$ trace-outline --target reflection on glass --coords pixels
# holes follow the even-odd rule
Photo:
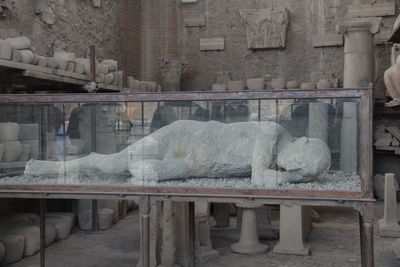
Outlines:
[[[287,99],[283,100],[189,101],[98,103],[77,103],[21,105],[0,105],[0,160],[1,183],[24,184],[28,183],[57,184],[78,184],[187,186],[245,188],[330,190],[360,191],[359,163],[358,157],[359,141],[359,104],[357,99]]]

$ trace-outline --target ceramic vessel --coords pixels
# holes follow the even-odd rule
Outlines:
[[[286,79],[281,77],[277,78],[272,80],[272,85],[273,89],[277,90],[281,89],[285,89],[286,87]]]
[[[250,90],[263,90],[265,86],[265,78],[256,78],[252,79],[248,79],[247,82],[247,88]]]
[[[227,85],[228,89],[228,91],[241,91],[245,90],[245,83],[242,81],[229,81]]]
[[[0,142],[4,147],[3,161],[6,162],[13,162],[18,160],[20,156],[22,151],[22,147],[21,142],[17,141],[4,141]]]
[[[8,122],[5,123],[0,123],[0,141],[13,141],[18,140],[20,126],[16,123]]]
[[[292,81],[288,81],[286,85],[286,88],[289,89],[298,89],[300,86],[299,82],[296,80],[290,80]]]
[[[318,89],[325,89],[332,88],[332,85],[329,80],[325,79],[322,79],[318,81],[317,86]]]

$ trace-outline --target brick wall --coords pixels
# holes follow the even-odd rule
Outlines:
[[[124,44],[122,46],[123,51],[121,51],[121,55],[119,60],[122,68],[126,68],[127,74],[135,77],[136,78],[140,78],[140,62],[141,60],[140,55],[141,43],[140,20],[141,16],[140,9],[141,5],[140,0],[123,0],[122,4],[119,11],[118,21],[123,32],[121,40]]]

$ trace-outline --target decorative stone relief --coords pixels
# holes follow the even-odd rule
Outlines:
[[[285,46],[287,28],[289,23],[289,17],[288,12],[284,7],[279,9],[244,9],[240,10],[240,14],[244,23],[246,24],[246,28],[248,47],[250,49],[284,48]]]

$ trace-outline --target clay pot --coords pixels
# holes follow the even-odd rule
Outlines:
[[[21,154],[18,160],[19,161],[28,161],[30,159],[31,151],[32,150],[30,145],[28,144],[22,144],[22,149]]]
[[[227,86],[224,84],[213,84],[212,87],[212,91],[217,91],[215,92],[222,91],[227,91]]]
[[[277,89],[275,90],[281,89],[285,89],[286,87],[286,79],[284,78],[277,78],[272,80],[272,85],[273,89]]]
[[[316,88],[316,87],[315,83],[309,82],[304,82],[306,83],[302,83],[300,87],[301,89],[306,90],[312,90]]]
[[[13,141],[18,140],[19,133],[19,129],[20,129],[19,125],[16,123],[6,122],[8,123],[0,123],[0,141]]]
[[[300,86],[299,82],[296,80],[290,80],[292,81],[288,81],[286,85],[286,88],[289,89],[298,89]]]
[[[242,81],[229,81],[227,85],[228,89],[228,91],[241,91],[245,90],[245,83]]]
[[[114,212],[114,210],[105,208],[106,209],[101,209],[98,211],[99,219],[99,229],[102,230],[107,230],[111,228],[113,224]]]
[[[247,82],[247,88],[250,90],[263,90],[265,86],[265,78],[256,78],[252,79],[248,79]]]
[[[325,89],[332,88],[332,85],[329,80],[325,79],[322,79],[318,81],[317,86],[318,89]]]
[[[0,142],[4,147],[3,161],[6,162],[13,162],[18,160],[20,156],[22,151],[22,147],[21,142],[17,141],[4,141]]]

